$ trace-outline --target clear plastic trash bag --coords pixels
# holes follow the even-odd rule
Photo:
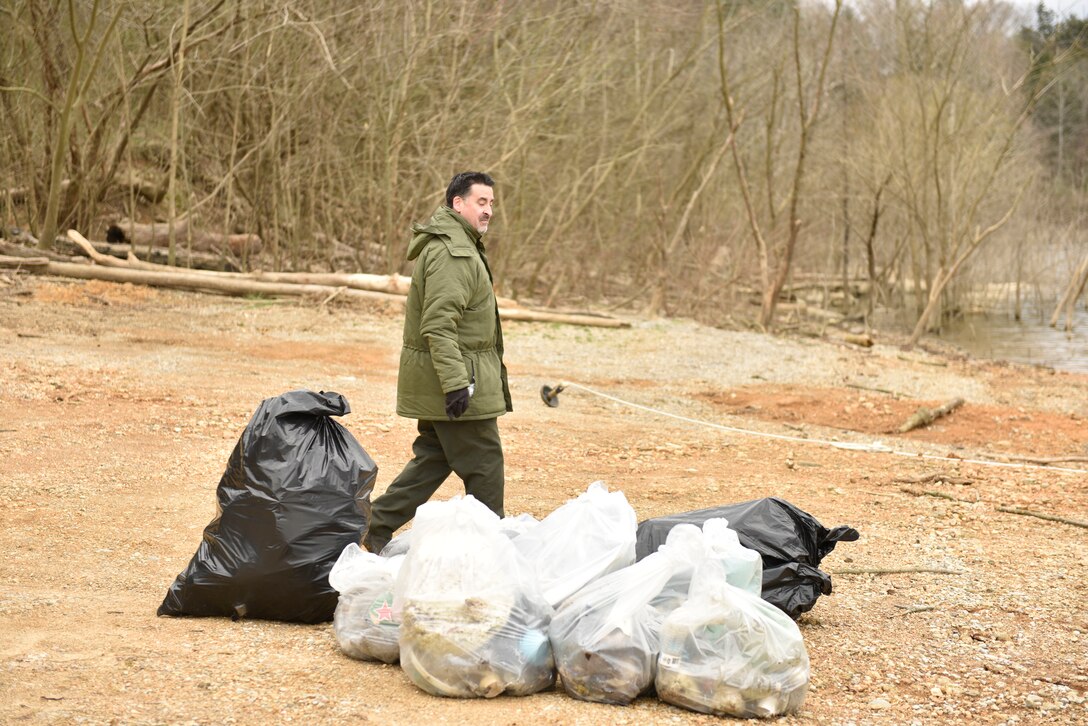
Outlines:
[[[528,512],[517,515],[504,517],[499,522],[499,528],[508,538],[513,539],[529,531],[540,522]],[[388,557],[407,554],[411,546],[413,529],[409,529],[393,538],[380,552],[381,556]]]
[[[730,584],[759,596],[762,588],[762,558],[760,553],[741,544],[737,533],[724,518],[715,518],[705,521],[702,528],[707,558],[718,564]]]
[[[613,704],[628,704],[653,684],[658,653],[660,626],[666,615],[686,600],[694,564],[703,556],[705,549],[701,533],[695,525],[685,524],[672,528],[664,545],[641,561],[595,580],[566,600],[555,615],[549,633],[564,691],[578,699]]]
[[[635,536],[637,517],[622,491],[609,492],[603,482],[591,483],[585,493],[563,504],[529,530],[514,538],[514,544],[534,569],[545,598],[554,608],[594,579],[633,564],[635,559]]]
[[[697,568],[693,577],[688,601],[665,617],[661,629],[660,650],[655,683],[659,699],[666,702],[700,712],[720,716],[743,717],[768,717],[794,713],[802,707],[809,685],[809,660],[798,625],[781,610],[750,591],[731,585],[727,579],[728,572],[719,562],[709,558]]]
[[[362,660],[394,663],[399,660],[399,621],[393,609],[394,587],[404,556],[381,557],[363,550],[353,542],[345,548],[331,570],[328,581],[340,593],[333,619],[334,633],[342,651],[348,656]]]
[[[409,549],[395,587],[394,610],[400,617],[400,655],[402,668],[414,684],[430,694],[454,697],[494,697],[500,695],[528,695],[554,686],[555,668],[547,630],[553,611],[541,595],[530,570],[500,526],[500,519],[472,496],[441,502],[427,502],[417,510]]]

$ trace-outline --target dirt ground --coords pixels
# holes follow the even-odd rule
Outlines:
[[[599,479],[625,493],[640,519],[772,495],[786,498],[830,527],[849,523],[862,539],[841,545],[823,561],[835,588],[799,621],[811,660],[812,686],[802,714],[780,720],[788,724],[1088,723],[1088,528],[1002,510],[1014,508],[1088,523],[1088,375],[989,363],[931,350],[904,352],[884,335],[868,350],[840,342],[716,330],[685,321],[634,320],[630,329],[610,330],[509,322],[505,329],[516,411],[500,420],[507,458],[507,512],[543,516]],[[0,288],[0,723],[219,723],[534,724],[715,723],[722,720],[670,707],[648,695],[626,708],[578,702],[560,689],[528,697],[476,701],[434,698],[416,689],[398,667],[353,661],[340,653],[329,625],[155,617],[166,589],[190,559],[215,509],[215,488],[234,444],[261,399],[297,388],[339,391],[354,408],[342,421],[379,464],[378,494],[407,460],[415,424],[393,415],[401,311],[351,305],[233,299],[120,285],[6,276]],[[937,406],[958,395],[966,405],[926,428],[903,435],[894,431],[919,405]],[[554,410],[541,404],[538,389],[562,381],[570,383]],[[455,478],[438,492],[441,499],[461,492]],[[1043,467],[1025,460],[1072,458]]]

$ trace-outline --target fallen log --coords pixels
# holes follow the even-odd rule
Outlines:
[[[261,238],[255,234],[223,234],[191,229],[188,216],[176,219],[172,225],[166,222],[145,224],[124,220],[107,228],[107,241],[113,243],[127,243],[140,247],[164,246],[168,244],[172,226],[179,249],[184,246],[195,250],[207,252],[228,252],[236,256],[253,255],[259,252],[263,245]]]
[[[948,414],[965,403],[964,398],[956,398],[940,407],[933,409],[925,407],[920,407],[903,425],[899,427],[898,432],[903,433],[922,427],[927,426],[937,419]]]
[[[0,253],[12,257],[37,258],[44,257],[54,261],[64,261],[69,262],[73,261],[73,257],[46,250],[42,250],[0,240]]]
[[[411,284],[411,278],[401,275],[381,275],[361,273],[315,273],[269,272],[256,271],[251,275],[254,279],[275,282],[288,282],[298,284],[315,284],[385,292],[401,295],[407,295]]]
[[[193,273],[217,276],[233,275],[264,282],[320,285],[335,288],[346,288],[402,295],[407,295],[411,282],[411,278],[399,275],[387,275],[363,274],[268,272],[238,273],[218,271],[192,271]],[[112,267],[167,272],[177,272],[179,268],[171,266],[142,261],[134,257],[130,250],[128,259],[123,260],[109,255],[101,254],[92,243],[75,230],[68,230],[67,238],[96,263]]]
[[[33,268],[45,268],[50,262],[50,258],[39,256],[34,257],[0,254],[0,268],[14,269]]]
[[[594,327],[615,328],[623,328],[630,327],[630,323],[614,318],[599,317],[591,315],[564,313],[559,313],[521,308],[511,308],[499,307],[500,319],[530,322],[552,322]]]
[[[225,255],[177,249],[175,258],[176,265],[172,266],[168,265],[168,249],[163,247],[144,248],[138,249],[129,243],[113,243],[97,241],[90,243],[96,251],[123,261],[129,261],[129,266],[134,268],[149,264],[153,266],[176,270],[183,269],[194,271],[222,271],[237,272],[235,265]],[[68,237],[60,248],[69,249],[74,253],[87,254]]]
[[[197,272],[187,271],[136,269],[95,264],[66,263],[49,261],[47,265],[32,267],[32,272],[84,279],[94,279],[242,296],[247,295],[291,296],[317,295],[327,300],[334,296],[352,299],[387,302],[403,306],[408,298],[404,295],[328,285],[275,282],[252,279],[242,274]],[[628,327],[629,323],[617,319],[575,314],[557,313],[518,308],[499,308],[500,317],[507,320],[538,322],[549,322],[609,328]]]
[[[71,243],[75,248],[96,263],[105,266],[129,269],[168,272],[182,272],[212,276],[237,275],[235,271],[221,269],[223,261],[219,256],[214,257],[218,265],[212,268],[202,268],[194,269],[142,260],[135,255],[130,244],[92,243],[75,230],[69,229],[66,234],[66,241]],[[161,259],[165,260],[167,255],[165,250],[157,250],[162,252]],[[213,256],[205,255],[205,261]],[[118,253],[124,253],[123,259]]]
[[[866,348],[874,346],[874,342],[871,336],[867,334],[845,334],[841,337],[843,341],[857,346]]]
[[[94,279],[152,286],[183,289],[243,296],[248,295],[298,296],[313,295],[327,296],[337,290],[331,286],[265,282],[232,276],[214,276],[204,273],[156,271],[71,263],[49,262],[47,266],[35,268],[34,272],[83,279]],[[407,298],[400,295],[370,291],[346,289],[341,293],[344,297],[363,300],[389,302],[402,306]]]

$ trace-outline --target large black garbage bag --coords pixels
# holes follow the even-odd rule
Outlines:
[[[724,518],[738,534],[741,544],[760,553],[763,559],[762,597],[795,619],[812,608],[821,594],[826,595],[832,592],[831,576],[819,569],[820,562],[841,541],[856,541],[859,537],[857,530],[844,525],[830,530],[819,523],[813,516],[784,500],[773,497],[736,504],[698,510],[646,520],[639,524],[636,535],[636,561],[659,549],[665,541],[668,533],[676,524],[689,523],[701,526],[707,519]]]
[[[345,546],[359,541],[370,517],[370,497],[377,471],[375,463],[349,431],[331,418],[351,411],[346,399],[338,393],[299,390],[264,400],[255,412],[232,453],[217,489],[217,515],[205,529],[202,541],[186,569],[177,577],[159,608],[157,615],[232,616],[315,623],[332,619],[339,593],[328,583],[329,572]]]

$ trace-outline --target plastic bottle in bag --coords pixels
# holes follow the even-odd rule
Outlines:
[[[737,532],[729,527],[727,519],[722,518],[712,518],[703,523],[702,531],[707,558],[717,563],[722,571],[728,583],[759,596],[762,588],[762,558],[760,553],[741,544]]]

